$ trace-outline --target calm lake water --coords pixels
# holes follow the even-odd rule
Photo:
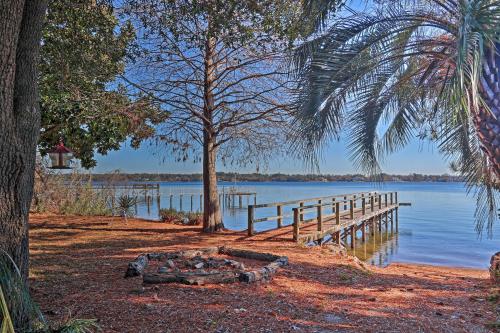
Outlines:
[[[467,197],[463,183],[423,183],[389,182],[381,185],[361,182],[274,182],[256,183],[247,182],[243,183],[221,183],[218,190],[226,192],[232,187],[236,187],[239,191],[255,192],[257,204],[310,198],[340,194],[367,191],[399,191],[399,202],[410,202],[412,206],[399,208],[399,233],[392,234],[383,232],[355,248],[355,254],[362,259],[374,264],[383,266],[393,262],[405,262],[478,268],[487,268],[492,254],[500,250],[500,228],[497,223],[493,239],[488,239],[485,233],[481,239],[476,233],[474,227],[474,216],[475,202],[472,196]],[[160,186],[160,206],[167,209],[170,205],[170,196],[172,195],[172,207],[180,209],[180,193],[182,197],[183,210],[191,210],[191,196],[193,211],[200,210],[201,183],[172,183],[162,182]],[[247,203],[253,204],[254,196],[242,200],[243,207],[239,208],[238,197],[234,202],[237,208],[229,208],[226,203],[223,212],[224,224],[228,229],[243,230],[247,228]],[[137,209],[138,217],[158,219],[156,192],[153,192],[152,205],[148,208],[145,202],[139,202]],[[255,218],[275,215],[275,209],[258,209]],[[256,231],[274,228],[277,222],[256,223]],[[286,219],[284,224],[291,223],[291,219]]]

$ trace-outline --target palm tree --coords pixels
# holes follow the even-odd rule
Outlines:
[[[500,173],[500,0],[387,0],[367,13],[357,13],[334,20],[329,27],[317,30],[317,35],[298,47],[295,52],[292,64],[299,83],[297,94],[295,129],[301,139],[293,142],[312,161],[316,160],[325,141],[337,138],[344,128],[348,129],[351,160],[366,173],[374,175],[381,173],[380,161],[388,154],[402,148],[415,136],[437,141],[441,152],[451,161],[450,165],[465,177],[469,191],[474,190],[477,198],[476,229],[480,234],[486,224],[490,237],[499,199]]]

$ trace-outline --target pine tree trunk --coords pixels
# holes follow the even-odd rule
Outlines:
[[[491,48],[485,52],[485,56],[483,64],[483,75],[481,79],[481,92],[490,110],[482,109],[475,114],[474,121],[476,128],[482,147],[488,158],[490,166],[490,170],[498,187],[500,187],[500,85],[500,57],[498,53],[500,50],[500,44],[496,44],[496,48]]]
[[[38,105],[37,70],[41,33],[46,7],[46,1],[0,0],[0,248],[9,254],[21,271],[23,280],[27,283],[29,268],[28,214],[33,193],[34,174],[37,142],[39,137],[40,123],[40,113]],[[13,302],[7,295],[9,308],[15,325],[22,332],[29,323],[27,309]]]
[[[204,84],[204,109],[203,114],[204,118],[203,122],[204,126],[203,133],[203,181],[204,203],[203,228],[203,232],[214,232],[223,229],[217,186],[216,165],[217,155],[216,138],[215,129],[213,123],[213,114],[215,106],[214,98],[215,72],[214,60],[216,43],[214,37],[207,37],[205,48],[204,71],[205,71]]]

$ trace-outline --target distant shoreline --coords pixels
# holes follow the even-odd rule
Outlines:
[[[259,174],[255,173],[247,174],[225,173],[217,173],[218,181],[221,182],[320,182],[334,182],[338,181],[349,182],[373,182],[378,180],[359,174],[335,175],[321,175],[309,174],[305,175],[297,174]],[[202,182],[202,174],[167,174],[131,173],[103,173],[101,174],[92,174],[92,179],[97,182],[179,182]],[[399,175],[382,174],[382,181],[387,182],[463,182],[463,179],[457,176],[449,175],[425,175],[421,174]]]

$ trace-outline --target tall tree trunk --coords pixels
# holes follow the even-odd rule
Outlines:
[[[46,0],[0,0],[0,248],[9,255],[20,269],[23,280],[27,283],[29,268],[28,214],[33,192],[36,146],[38,141],[40,125],[40,113],[38,105],[37,70],[41,33],[46,7]],[[19,331],[23,331],[23,325],[28,324],[28,310],[20,304],[14,304],[7,294],[12,317]]]
[[[205,74],[204,81],[204,109],[203,114],[204,118],[203,122],[204,126],[203,133],[203,181],[204,203],[203,228],[203,232],[214,232],[223,229],[217,186],[216,165],[217,153],[215,129],[213,123],[213,114],[215,106],[214,98],[215,70],[214,60],[216,43],[213,37],[208,36],[206,41],[205,48],[204,70]]]
[[[483,75],[481,79],[481,92],[490,110],[481,109],[474,115],[474,121],[480,141],[490,163],[491,172],[494,178],[496,184],[500,189],[500,87],[500,56],[498,52],[500,52],[500,44],[497,44],[485,52],[485,57],[483,63]]]

